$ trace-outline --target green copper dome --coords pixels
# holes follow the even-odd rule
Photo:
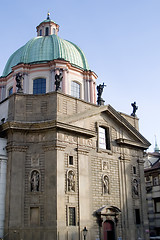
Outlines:
[[[84,54],[80,48],[71,42],[60,38],[57,35],[53,34],[54,35],[44,36],[39,36],[30,40],[22,47],[12,54],[7,63],[3,72],[4,77],[8,75],[12,71],[12,67],[17,65],[18,64],[22,63],[29,64],[34,64],[38,63],[51,61],[57,59],[63,59],[70,62],[73,66],[76,66],[85,70],[89,70],[89,67],[86,59]]]

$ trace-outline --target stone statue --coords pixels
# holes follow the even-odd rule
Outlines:
[[[136,102],[133,103],[131,103],[132,108],[133,106],[133,111],[131,115],[131,116],[135,117],[137,115],[135,114],[138,109],[138,106],[136,106]]]
[[[17,91],[18,93],[22,93],[23,91],[22,87],[22,83],[23,77],[21,73],[20,72],[16,74],[16,87],[18,88]]]
[[[39,175],[38,171],[34,170],[33,172],[32,170],[31,177],[31,190],[32,192],[36,192],[39,191]]]
[[[138,182],[135,178],[133,181],[133,193],[138,196]]]
[[[109,192],[109,182],[108,177],[106,174],[103,179],[103,184],[104,192],[103,190],[104,194],[108,194]]]
[[[68,174],[68,191],[71,192],[75,192],[75,175],[73,171],[69,171]]]
[[[55,77],[55,81],[56,89],[54,90],[58,91],[61,87],[60,86],[60,84],[63,78],[62,73],[58,74],[60,75],[56,74]]]
[[[97,92],[98,97],[97,101],[98,105],[104,105],[104,101],[101,96],[102,96],[103,88],[107,86],[103,84],[105,83],[102,84],[104,85],[100,84],[97,86],[97,90],[98,94]]]

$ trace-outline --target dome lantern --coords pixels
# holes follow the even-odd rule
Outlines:
[[[59,27],[59,25],[54,22],[54,21],[50,19],[50,14],[48,11],[47,16],[47,18],[36,27],[37,31],[37,36],[45,36],[54,35],[52,34],[58,35]]]

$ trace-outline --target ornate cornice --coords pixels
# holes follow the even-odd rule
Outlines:
[[[51,129],[59,129],[64,130],[68,132],[74,133],[78,133],[78,134],[87,136],[88,137],[95,137],[95,132],[91,130],[83,128],[68,124],[68,123],[61,122],[54,120],[53,121],[49,121],[33,122],[24,122],[20,121],[8,122],[4,123],[2,127],[2,131],[5,131],[10,129],[14,130],[29,131],[35,131]]]
[[[126,155],[126,157],[124,154],[123,156],[119,156],[121,157],[119,158],[121,162],[129,162],[127,163],[131,162],[131,158],[130,157]]]
[[[146,144],[144,144],[141,142],[134,141],[122,138],[118,138],[120,139],[116,139],[117,144],[124,145],[128,145],[134,147],[135,147],[143,149],[147,149],[148,147],[148,145]]]
[[[28,148],[28,146],[22,146],[18,145],[20,146],[16,145],[10,145],[12,146],[7,146],[6,148],[7,152],[11,152],[15,151],[20,152],[26,152]]]
[[[44,145],[43,144],[43,148],[46,153],[46,151],[50,151],[57,150],[64,151],[67,145],[62,142],[56,141],[52,144]]]
[[[45,152],[50,151],[56,150],[63,151],[65,150],[66,146],[61,144],[58,144],[54,145],[44,145],[43,148]]]

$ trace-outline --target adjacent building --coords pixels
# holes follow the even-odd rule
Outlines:
[[[155,239],[153,238],[156,237],[156,239],[160,239],[160,153],[158,148],[156,145],[155,151],[152,153],[147,153],[146,157],[145,158],[145,175],[146,187],[147,195],[148,211],[149,227],[151,239]]]
[[[111,105],[97,105],[96,92],[96,83],[97,75],[90,70],[84,54],[78,46],[69,41],[64,40],[58,37],[59,25],[52,21],[48,13],[47,19],[37,26],[37,37],[32,39],[19,49],[9,58],[0,81],[0,140],[2,144],[0,148],[0,185],[1,189],[0,202],[0,237],[17,240],[21,239],[48,240],[52,239],[65,240],[85,239],[90,240],[108,240],[113,239],[134,240],[140,238],[149,240],[148,227],[148,221],[146,207],[146,198],[143,159],[144,151],[151,145],[140,133],[138,127],[138,118],[117,112]]]

